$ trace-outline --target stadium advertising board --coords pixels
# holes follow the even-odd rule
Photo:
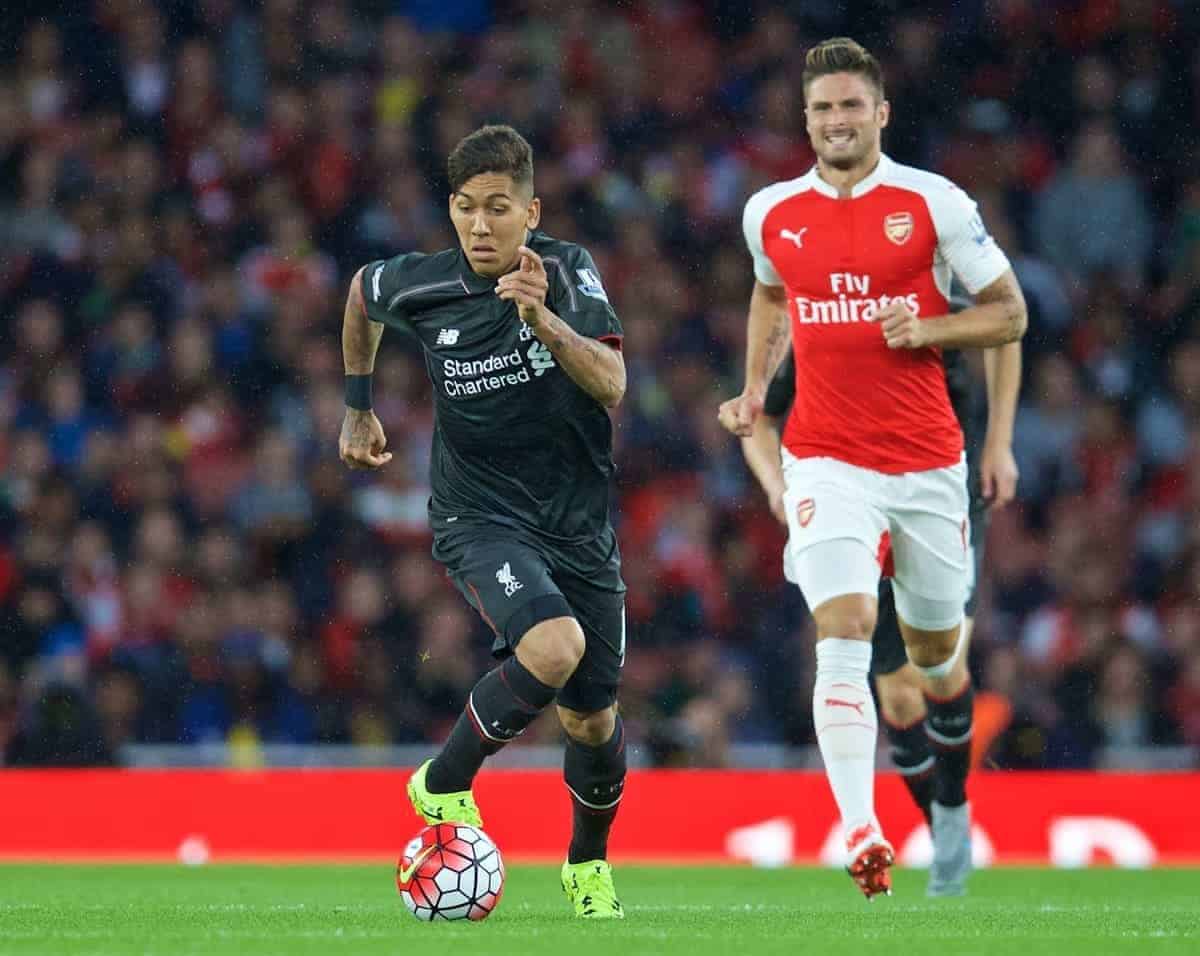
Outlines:
[[[404,770],[138,771],[61,771],[0,772],[0,857],[8,859],[179,859],[185,862],[246,859],[315,860],[393,860],[416,824],[404,795]],[[1058,866],[1200,864],[1200,832],[1190,814],[1200,802],[1200,774],[992,773],[972,777],[977,865],[1051,863]],[[619,860],[752,863],[767,866],[837,860],[834,805],[823,776],[805,771],[634,771],[611,841],[612,858]],[[492,771],[482,774],[476,787],[487,830],[511,861],[557,860],[569,832],[570,810],[560,775],[549,771]],[[928,863],[929,836],[897,777],[883,774],[877,784],[879,815],[904,864]],[[537,821],[529,819],[530,807],[541,807]]]

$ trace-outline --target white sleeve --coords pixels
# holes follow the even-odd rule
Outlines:
[[[946,180],[943,188],[934,190],[927,196],[938,238],[938,255],[972,295],[989,285],[1010,268],[1009,260],[987,230],[977,209],[977,204],[962,190]]]
[[[763,224],[772,204],[768,188],[754,194],[746,203],[743,215],[743,229],[745,240],[753,259],[754,274],[757,280],[766,285],[779,286],[784,284],[764,249],[762,237]]]

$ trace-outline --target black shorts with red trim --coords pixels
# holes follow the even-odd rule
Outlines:
[[[569,558],[507,526],[478,522],[457,522],[452,534],[438,535],[433,556],[446,567],[451,580],[494,633],[492,653],[499,659],[511,655],[524,635],[540,622],[560,617],[575,617],[585,637],[585,652],[577,668],[557,696],[560,706],[586,714],[605,709],[616,701],[625,649],[624,585],[620,576],[618,554],[585,578],[572,568]]]

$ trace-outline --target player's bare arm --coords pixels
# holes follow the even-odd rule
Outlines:
[[[876,317],[888,346],[894,349],[913,349],[929,347],[958,348],[993,348],[1017,341],[1024,335],[1027,325],[1027,309],[1020,287],[1010,268],[976,295],[974,305],[956,314],[921,320],[917,317],[902,298],[897,298],[879,310]]]
[[[1013,342],[983,352],[988,399],[988,417],[987,430],[980,461],[981,490],[993,507],[1003,507],[1014,498],[1019,477],[1019,473],[1012,450],[1013,431],[1022,369],[1020,342]]]
[[[768,384],[786,355],[791,345],[786,288],[782,285],[769,285],[756,280],[751,298],[748,322],[746,368],[746,382],[742,394],[721,404],[719,415],[720,423],[732,433],[744,438],[752,437],[755,423],[761,414]]]
[[[384,325],[368,320],[361,284],[363,268],[352,279],[344,311],[342,341],[345,375],[369,377],[373,372],[375,358],[382,335]],[[381,424],[371,408],[355,408],[347,406],[339,441],[339,456],[346,465],[354,469],[376,469],[389,462],[393,454],[385,452],[386,438]]]
[[[548,289],[548,278],[542,258],[528,246],[521,246],[519,268],[498,278],[496,292],[501,299],[515,302],[521,319],[539,340],[548,347],[560,366],[582,389],[607,408],[615,408],[623,398],[626,387],[626,371],[623,356],[616,348],[578,333],[546,306],[545,299]]]
[[[747,464],[767,496],[771,511],[781,524],[786,525],[783,498],[785,487],[780,449],[780,431],[775,419],[769,415],[761,415],[756,422],[751,435],[741,439],[742,450]]]

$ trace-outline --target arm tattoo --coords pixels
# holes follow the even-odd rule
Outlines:
[[[613,362],[620,363],[620,358],[612,359],[605,353],[613,351],[595,340],[576,333],[558,317],[552,316],[534,332],[556,358],[564,371],[577,385],[602,404],[609,407],[617,405],[624,393],[624,388],[619,377],[620,369],[613,371]]]
[[[584,344],[594,364],[602,361],[600,349],[601,347],[593,340],[589,340]]]
[[[362,269],[353,278],[344,309],[342,332],[342,345],[345,371],[349,374],[370,374],[373,369],[374,361],[383,331],[383,325],[369,321],[360,285]]]
[[[1004,310],[1002,314],[1006,339],[1009,342],[1019,340],[1025,333],[1028,321],[1027,310],[1023,294],[1015,277],[1010,273],[1006,273],[978,294],[975,301],[975,305],[998,305]]]
[[[786,345],[787,333],[786,326],[783,320],[779,318],[771,330],[766,342],[766,351],[770,368],[776,366],[783,360],[784,349]]]

